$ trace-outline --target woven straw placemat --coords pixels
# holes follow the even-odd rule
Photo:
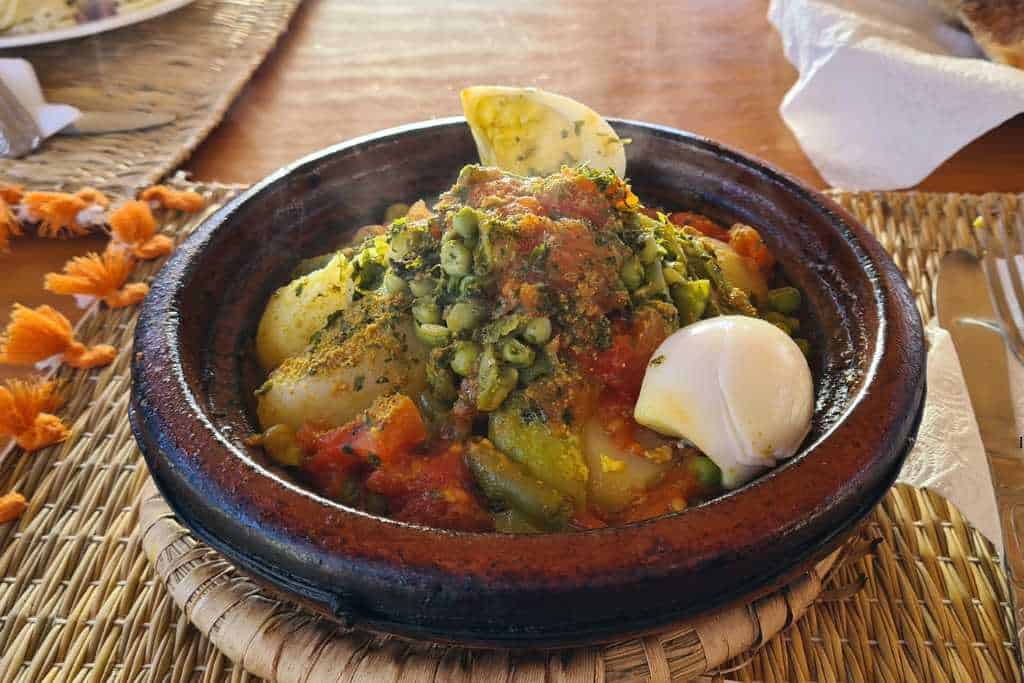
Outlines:
[[[343,630],[282,601],[257,585],[180,527],[153,489],[127,424],[130,343],[136,311],[94,308],[80,325],[79,336],[87,342],[110,341],[122,349],[114,365],[94,372],[59,371],[70,403],[62,411],[74,434],[65,444],[27,456],[13,449],[0,459],[0,491],[16,488],[30,497],[30,508],[18,522],[0,528],[0,681],[195,681],[248,680],[257,674],[283,681],[376,681],[399,680],[594,681],[683,680],[701,672],[720,647],[736,657],[711,677],[753,681],[1020,681],[1010,641],[1005,579],[990,545],[941,497],[904,486],[894,488],[867,520],[861,538],[881,541],[857,540],[820,588],[813,573],[790,590],[787,603],[756,602],[727,629],[731,642],[706,643],[692,627],[601,648],[529,654],[478,651],[401,641]],[[968,244],[966,227],[979,212],[993,221],[1020,219],[1019,197],[1007,195],[852,194],[835,197],[876,232],[907,274],[924,314],[930,315],[930,290],[942,252]],[[164,217],[168,233],[187,235],[205,216]],[[200,186],[215,208],[235,191],[228,187]],[[817,599],[795,623],[788,624],[815,595]],[[156,266],[146,263],[138,276],[150,275]],[[787,627],[779,636],[762,642],[779,627]]]
[[[160,17],[111,32],[71,41],[0,51],[0,57],[24,57],[33,64],[49,100],[96,111],[140,110],[176,115],[174,123],[145,131],[77,137],[52,137],[38,150],[24,159],[0,160],[0,176],[8,183],[18,183],[34,188],[74,190],[86,185],[96,187],[115,196],[133,196],[138,189],[154,183],[182,163],[220,121],[237,94],[276,43],[301,0],[197,0],[193,4]]]

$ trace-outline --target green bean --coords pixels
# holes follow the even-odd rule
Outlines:
[[[475,242],[479,232],[476,212],[471,207],[464,207],[455,214],[452,220],[452,228],[468,242]]]
[[[530,347],[515,339],[507,339],[501,343],[501,354],[503,359],[514,366],[521,367],[526,367],[531,365],[534,361],[537,353]]]
[[[643,283],[644,274],[639,258],[634,255],[627,258],[624,263],[620,271],[620,277],[628,290],[633,291],[640,287]]]
[[[407,283],[396,273],[392,270],[388,270],[384,277],[383,283],[387,292],[391,294],[397,294],[405,291],[408,287]]]
[[[689,469],[695,476],[699,484],[706,489],[712,489],[721,486],[721,470],[710,458],[704,455],[697,455],[688,461],[687,465]]]
[[[294,432],[288,425],[278,424],[272,426],[262,434],[262,445],[267,454],[273,459],[280,464],[293,467],[301,465],[303,460],[303,451],[296,441]]]
[[[523,339],[529,343],[538,346],[544,344],[551,338],[552,330],[551,320],[547,317],[532,318],[526,325],[522,335]]]
[[[414,250],[414,239],[411,232],[407,230],[402,230],[393,235],[389,242],[389,247],[390,257],[394,260],[401,260],[408,254]]]
[[[796,333],[800,331],[801,323],[799,319],[788,315],[785,319],[787,325],[792,333]]]
[[[401,203],[395,203],[388,206],[384,214],[384,225],[388,225],[397,219],[406,216],[410,208],[407,204]]]
[[[492,517],[495,525],[495,529],[498,533],[513,534],[532,534],[543,533],[543,529],[538,527],[526,516],[515,508],[511,508],[500,512],[492,513]]]
[[[467,275],[460,280],[458,288],[459,295],[463,297],[470,297],[480,293],[482,289],[482,283],[481,279],[474,275]]]
[[[445,318],[446,325],[456,334],[470,331],[478,325],[481,317],[481,312],[479,308],[476,304],[469,302],[457,302],[450,307]]]
[[[641,262],[646,265],[654,263],[659,258],[659,248],[657,241],[653,235],[649,234],[644,237],[638,256]]]
[[[455,276],[463,276],[469,274],[472,267],[473,258],[470,250],[460,243],[455,241],[450,241],[442,244],[440,255],[441,264],[442,268],[447,274]]]
[[[450,331],[442,325],[429,323],[416,325],[416,336],[423,342],[429,346],[434,347],[438,347],[446,345],[450,338]]]
[[[796,311],[800,307],[802,298],[799,290],[794,287],[788,286],[770,290],[767,295],[767,306],[774,311],[785,314],[790,314]]]
[[[373,262],[368,262],[358,268],[355,278],[355,282],[358,287],[364,290],[376,289],[380,285],[384,271],[384,267],[381,264]]]
[[[499,362],[491,347],[487,347],[480,356],[477,376],[478,382],[477,408],[482,411],[489,412],[499,407],[508,395],[515,387],[518,380],[518,373],[515,368],[504,366]]]
[[[470,341],[461,341],[456,344],[450,363],[451,368],[459,375],[465,377],[473,373],[475,369],[481,350],[480,344]]]
[[[704,279],[700,280],[691,280],[671,287],[670,293],[679,313],[681,325],[688,325],[700,319],[704,314],[710,298],[711,287],[709,280]]]
[[[635,291],[634,295],[636,299],[643,300],[658,298],[667,292],[667,285],[663,273],[662,265],[660,260],[656,260],[644,267],[647,284]]]
[[[552,487],[531,476],[526,470],[499,451],[485,438],[470,443],[465,458],[469,468],[484,494],[490,501],[520,511],[533,523],[549,530],[564,528],[572,511],[572,504],[567,498]]]
[[[412,313],[417,322],[425,324],[437,324],[441,322],[441,311],[436,301],[426,297],[421,297],[412,305]]]
[[[409,286],[414,296],[421,297],[428,296],[436,292],[438,285],[438,280],[431,277],[418,277],[409,282]]]
[[[800,349],[804,356],[809,356],[811,351],[810,344],[808,340],[803,338],[795,338],[794,341]]]

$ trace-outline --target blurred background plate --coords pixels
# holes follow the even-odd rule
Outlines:
[[[131,25],[168,13],[191,3],[195,0],[165,0],[152,6],[102,19],[42,32],[13,35],[0,35],[0,49],[19,47],[63,41],[92,35]]]

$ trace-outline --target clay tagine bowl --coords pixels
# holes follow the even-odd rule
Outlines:
[[[787,278],[806,293],[817,404],[811,433],[797,457],[735,492],[679,513],[617,528],[530,536],[451,532],[395,522],[346,508],[300,487],[244,441],[256,428],[252,390],[261,380],[251,353],[258,319],[269,296],[301,258],[324,252],[362,225],[377,221],[389,203],[434,197],[454,183],[460,168],[478,158],[469,130],[462,118],[421,123],[374,134],[317,153],[275,173],[221,209],[181,246],[158,275],[144,303],[135,338],[131,422],[155,481],[181,520],[206,542],[243,568],[307,606],[351,625],[417,638],[501,647],[556,646],[600,641],[659,629],[736,601],[751,599],[779,587],[842,542],[889,488],[914,437],[923,404],[925,354],[921,324],[906,283],[876,240],[836,204],[767,166],[706,139],[670,129],[627,121],[611,122],[628,144],[628,175],[642,200],[671,209],[695,208],[725,222],[740,221],[756,226],[779,259]]]

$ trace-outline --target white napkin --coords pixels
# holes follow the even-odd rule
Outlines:
[[[964,145],[1024,109],[1024,70],[989,62],[967,32],[947,23],[943,15],[921,0],[772,0],[767,17],[780,32],[786,56],[801,74],[783,101],[779,112],[821,174],[831,185],[850,190],[880,190],[913,187]]]
[[[926,371],[927,399],[916,443],[907,458],[898,478],[898,482],[932,490],[956,505],[966,519],[980,531],[1002,552],[1002,535],[989,467],[954,344],[950,335],[934,321],[925,328],[929,346]]]
[[[80,117],[81,113],[78,109],[69,105],[47,103],[44,98],[41,87],[32,66],[28,61],[18,58],[0,59],[0,78],[21,104],[34,117],[44,139],[68,126]]]

